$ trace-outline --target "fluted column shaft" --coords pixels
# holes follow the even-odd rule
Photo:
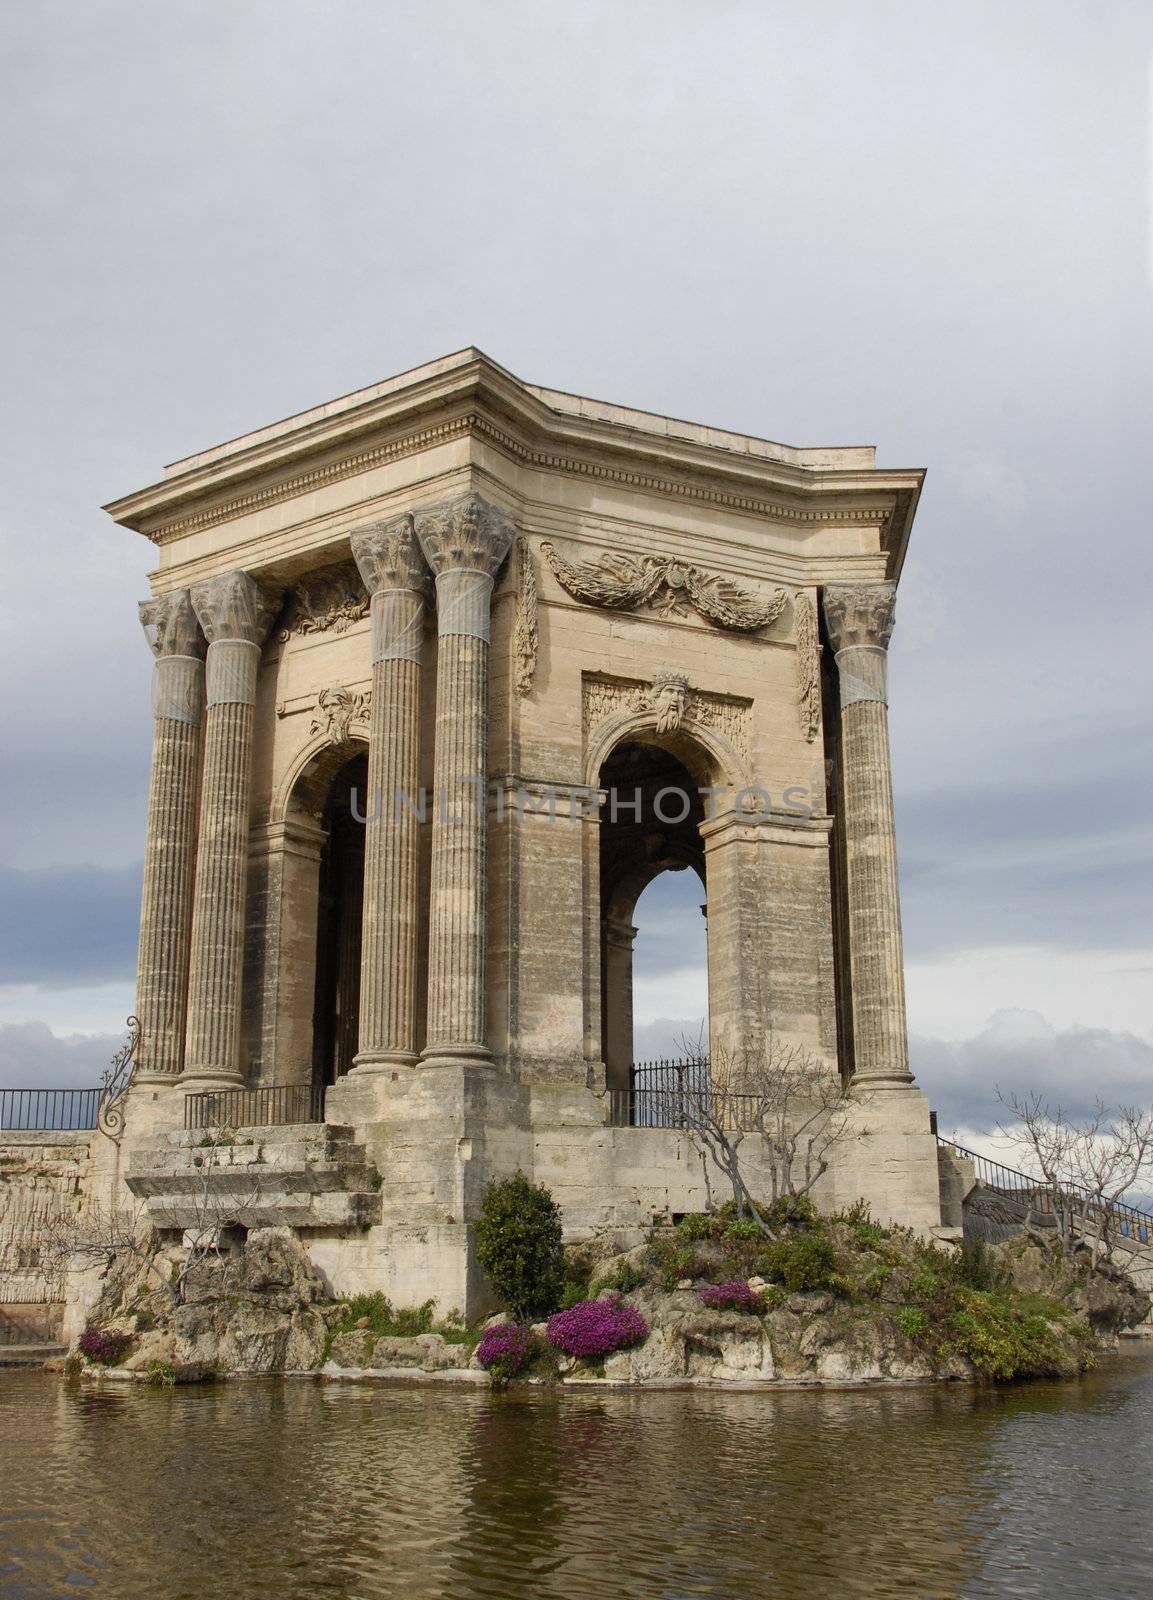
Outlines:
[[[192,586],[192,601],[209,642],[206,674],[207,706],[196,878],[192,920],[185,1083],[241,1084],[240,1053],[248,843],[250,819],[253,710],[261,647],[277,603],[246,573],[236,572]]]
[[[359,1026],[358,1071],[375,1071],[391,1064],[410,1064],[416,1060],[416,980],[417,976],[420,716],[424,605],[428,587],[428,571],[414,534],[412,517],[408,514],[352,535],[352,551],[371,598],[373,667],[365,854]]]
[[[489,629],[493,576],[510,548],[513,532],[510,518],[474,494],[416,515],[416,530],[425,554],[436,575],[438,652],[432,852],[429,916],[428,1027],[424,1057],[486,1059],[486,958],[487,887],[486,876]]]
[[[825,616],[838,670],[841,711],[841,750],[855,1081],[873,1086],[910,1084],[902,939],[886,695],[887,647],[893,624],[895,583],[827,587],[824,596]]]
[[[137,1081],[174,1082],[183,1064],[193,874],[195,858],[204,688],[204,644],[187,588],[140,605],[140,616],[155,655],[152,698],[155,720],[145,846],[138,958],[136,1011],[141,1025],[137,1057]]]

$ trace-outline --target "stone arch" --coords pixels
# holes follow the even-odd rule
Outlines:
[[[734,744],[720,731],[694,719],[686,719],[674,730],[660,731],[656,710],[612,714],[594,728],[587,742],[584,779],[586,786],[596,788],[600,771],[615,749],[623,743],[651,744],[675,756],[702,786],[726,787],[738,792],[753,786],[752,769]]]
[[[599,947],[601,1046],[608,1090],[624,1096],[632,1084],[633,1048],[633,911],[642,892],[664,872],[693,870],[708,896],[704,843],[700,829],[707,815],[705,791],[714,790],[742,776],[739,765],[696,739],[696,729],[657,729],[654,717],[643,714],[614,718],[613,739],[600,741],[599,766],[589,773],[590,782],[604,794],[598,831]],[[662,809],[662,796],[671,797]]]
[[[335,740],[329,732],[322,732],[310,738],[287,768],[271,801],[269,819],[274,824],[283,824],[293,816],[316,817],[322,808],[333,777],[348,760],[368,749],[367,729],[362,733],[350,733],[345,739]]]

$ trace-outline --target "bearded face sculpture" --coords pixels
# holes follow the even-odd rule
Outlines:
[[[648,697],[648,705],[656,714],[656,728],[658,733],[663,734],[676,731],[681,725],[685,712],[688,695],[688,680],[683,674],[672,672],[659,672],[653,676],[652,688]]]

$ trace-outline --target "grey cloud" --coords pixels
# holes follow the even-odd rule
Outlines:
[[[140,881],[139,865],[114,869],[86,868],[48,868],[24,870],[0,866],[0,901],[5,909],[0,925],[0,985],[33,983],[51,987],[73,987],[134,978]]]
[[[0,1088],[83,1088],[97,1085],[103,1072],[124,1041],[124,1037],[113,1034],[74,1035],[62,1038],[54,1035],[44,1022],[33,1021],[20,1024],[0,1024]]]
[[[1055,1029],[1036,1011],[1015,1010],[995,1013],[986,1029],[970,1038],[954,1041],[913,1036],[910,1040],[910,1059],[919,1082],[937,1112],[942,1133],[961,1126],[988,1131],[1007,1118],[997,1099],[997,1090],[1025,1095],[1038,1091],[1076,1117],[1087,1114],[1098,1097],[1110,1106],[1129,1101],[1148,1105],[1153,1099],[1153,1042],[1128,1033],[1098,1028]]]

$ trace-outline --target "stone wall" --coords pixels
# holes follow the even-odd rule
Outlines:
[[[45,1225],[75,1206],[80,1195],[90,1187],[93,1142],[100,1136],[93,1131],[27,1131],[0,1132],[0,1305],[48,1305],[63,1300],[63,1287],[41,1269],[41,1247]]]

